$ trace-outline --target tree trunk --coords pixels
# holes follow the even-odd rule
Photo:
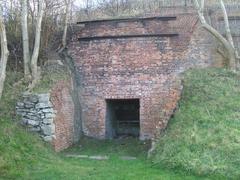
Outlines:
[[[64,28],[62,40],[62,48],[64,49],[66,47],[67,41],[67,32],[68,28],[69,16],[70,14],[69,13],[71,4],[71,0],[65,0],[65,7],[66,5],[65,9],[66,7],[65,14],[65,19]]]
[[[28,15],[27,17],[28,11],[28,5],[27,0],[21,0],[21,9],[22,7],[21,14],[21,20],[22,32],[23,50],[24,68],[24,72],[25,78],[30,76],[30,58],[29,47],[29,43],[28,26],[28,19],[27,21]]]
[[[43,0],[39,0],[39,8],[38,13],[37,20],[35,28],[36,28],[35,33],[35,40],[33,52],[31,60],[31,66],[32,80],[32,84],[35,84],[37,80],[39,77],[38,72],[38,68],[37,64],[38,60],[40,46],[41,30],[42,19],[44,11],[43,8]]]
[[[4,86],[4,84],[6,76],[6,67],[9,53],[8,50],[7,43],[6,32],[3,17],[2,12],[2,8],[1,6],[3,2],[1,0],[0,3],[0,31],[1,47],[1,54],[0,71],[0,99],[1,99]]]
[[[227,13],[223,0],[220,0],[221,8],[223,12],[224,21],[226,33],[226,36],[228,41],[231,45],[234,49],[234,45],[232,36],[229,24],[228,16]]]
[[[224,47],[227,51],[228,58],[229,62],[229,68],[234,71],[236,70],[236,56],[235,49],[233,43],[232,36],[230,31],[228,18],[224,3],[222,2],[224,1],[220,0],[222,10],[224,15],[224,19],[225,27],[227,34],[227,39],[219,32],[214,28],[207,23],[204,16],[204,0],[201,0],[200,3],[201,3],[200,5],[198,0],[194,0],[194,3],[198,13],[199,19],[201,23],[203,28],[205,29],[214,36],[217,40],[221,42]]]
[[[224,47],[227,51],[229,63],[229,67],[231,70],[235,70],[236,68],[236,63],[235,50],[227,40],[217,31],[209,25],[207,24],[202,24],[203,28],[204,28],[209,32],[217,39],[222,43]]]

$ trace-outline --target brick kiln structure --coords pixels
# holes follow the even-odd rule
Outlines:
[[[214,42],[210,35],[199,27],[197,16],[193,11],[184,9],[177,11],[174,8],[174,15],[170,9],[166,13],[159,16],[140,18],[121,19],[111,20],[88,21],[79,23],[82,27],[75,38],[69,46],[69,52],[75,63],[81,83],[79,93],[82,111],[83,130],[85,135],[101,139],[114,137],[108,117],[108,108],[114,100],[120,102],[137,100],[139,104],[139,135],[140,139],[150,139],[154,137],[156,133],[165,128],[169,119],[175,110],[180,97],[181,89],[180,74],[187,69],[197,67],[204,67],[213,65],[212,59],[216,58]]]

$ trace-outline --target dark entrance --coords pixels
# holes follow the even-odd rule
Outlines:
[[[139,99],[109,99],[111,100],[106,100],[107,105],[106,120],[106,134],[107,138],[116,138],[120,136],[126,136],[124,135],[137,137],[139,136],[140,122],[140,111],[139,113],[140,104]]]

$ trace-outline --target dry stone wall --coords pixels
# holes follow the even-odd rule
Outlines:
[[[45,140],[43,141],[51,142],[55,137],[55,128],[54,119],[56,112],[53,108],[52,104],[50,101],[50,94],[32,94],[26,93],[22,95],[22,100],[17,103],[16,110],[17,114],[21,116],[21,123],[29,127],[30,131],[37,132],[41,135],[40,136]]]
[[[74,143],[74,139],[75,133],[79,133],[74,131],[74,125],[76,125],[74,114],[74,104],[72,94],[72,81],[61,80],[54,85],[49,91],[49,93],[41,94],[36,94],[24,93],[21,99],[16,106],[16,113],[20,116],[22,125],[27,126],[30,131],[38,133],[40,137],[42,137],[44,141],[50,142],[55,151],[61,151],[69,147]]]

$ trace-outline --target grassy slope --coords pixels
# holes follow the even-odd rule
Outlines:
[[[225,70],[209,69],[207,70],[195,70],[185,73],[184,89],[179,109],[171,121],[166,131],[160,139],[157,145],[157,149],[154,157],[154,161],[156,164],[170,168],[180,168],[200,175],[209,174],[216,174],[222,177],[233,177],[239,179],[240,177],[240,91],[240,76]]]
[[[13,86],[14,82],[18,81],[21,76],[23,75],[19,74],[7,74],[7,80],[5,84],[5,89],[0,104],[0,175],[6,179],[8,177],[16,177],[27,176],[28,171],[27,173],[26,169],[30,167],[38,161],[37,157],[43,155],[49,151],[49,149],[45,147],[42,143],[39,143],[39,138],[36,136],[28,132],[23,128],[19,126],[17,119],[19,119],[15,115],[15,104],[19,94],[24,88],[24,84],[20,84],[14,87]]]
[[[53,67],[46,70],[42,73],[41,81],[37,84],[33,90],[34,93],[45,93],[49,92],[49,88],[50,90],[55,84],[61,80],[65,80],[66,81],[70,80],[70,74],[66,67],[58,68]]]
[[[62,154],[57,154],[55,153],[35,135],[28,132],[24,128],[19,126],[15,116],[14,109],[16,101],[20,92],[24,89],[23,85],[12,87],[13,83],[17,81],[21,75],[12,73],[7,76],[8,77],[3,98],[0,103],[0,179],[22,179],[57,180],[61,179],[65,180],[86,179],[101,179],[105,180],[120,179],[134,179],[138,180],[145,179],[149,180],[154,179],[198,179],[197,177],[187,175],[182,173],[155,168],[152,168],[150,163],[145,160],[146,151],[145,146],[133,140],[125,143],[128,145],[123,145],[119,143],[108,141],[99,142],[93,140],[83,141],[80,149],[78,145],[64,153],[77,153],[93,155],[108,154],[111,158],[107,161],[98,161],[67,158]],[[139,160],[133,161],[125,161],[119,159],[119,155],[130,155],[137,156]],[[38,88],[42,90],[46,88]]]

